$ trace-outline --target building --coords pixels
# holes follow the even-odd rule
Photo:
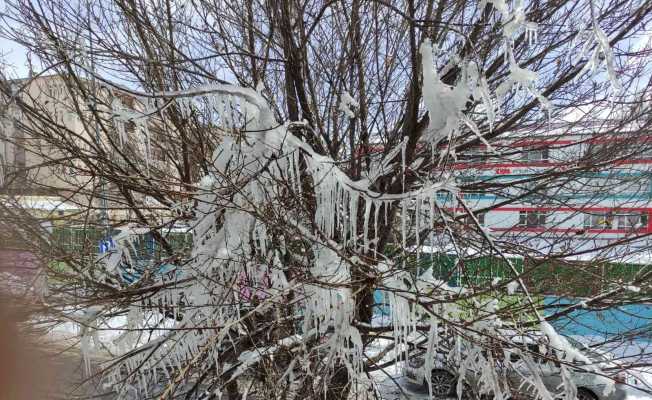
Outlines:
[[[34,195],[56,194],[70,188],[75,183],[68,180],[61,164],[51,165],[49,161],[63,158],[61,154],[31,132],[31,127],[35,122],[18,109],[14,101],[3,99],[6,106],[0,110],[0,182],[4,193]],[[24,101],[46,112],[56,124],[60,124],[62,128],[78,133],[84,132],[84,127],[74,111],[73,102],[68,99],[63,80],[58,76],[43,76],[38,78],[9,81],[10,91]]]
[[[652,136],[645,132],[630,132],[599,134],[590,131],[585,133],[518,136],[493,144],[495,151],[491,152],[481,146],[467,153],[455,166],[458,183],[464,190],[463,197],[469,207],[474,210],[479,221],[493,237],[534,247],[545,255],[571,249],[576,253],[583,252],[587,259],[607,248],[614,257],[619,251],[644,250],[650,244],[647,238],[652,232]]]
[[[39,77],[9,81],[9,92],[47,118],[46,122],[39,118],[22,112],[12,99],[2,99],[7,106],[0,109],[0,194],[14,197],[28,196],[32,198],[40,196],[51,201],[53,197],[59,197],[62,203],[74,203],[81,209],[97,209],[96,215],[91,220],[103,213],[111,220],[129,220],[128,210],[120,200],[120,195],[114,185],[87,168],[83,159],[85,155],[92,161],[97,152],[94,147],[103,147],[110,152],[110,148],[102,142],[108,140],[93,121],[90,115],[92,107],[68,89],[66,80],[60,75],[44,75]],[[98,113],[104,118],[103,123],[110,129],[113,142],[120,143],[124,157],[147,159],[148,167],[164,170],[167,175],[173,173],[165,158],[166,152],[161,150],[166,141],[158,140],[159,129],[155,118],[148,119],[148,133],[154,137],[146,138],[142,130],[143,125],[117,118],[116,103],[122,115],[141,113],[145,106],[134,97],[98,88]],[[120,161],[116,155],[116,165]]]

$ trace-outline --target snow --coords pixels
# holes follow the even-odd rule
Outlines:
[[[539,323],[541,331],[547,336],[551,346],[561,356],[560,359],[564,359],[573,362],[577,361],[587,364],[592,364],[590,360],[586,356],[582,354],[569,343],[567,339],[557,333],[555,329],[547,322],[543,321]]]
[[[425,355],[428,367],[440,345],[440,327],[446,319],[471,321],[469,337],[456,336],[448,357],[458,365],[460,375],[470,369],[482,372],[485,392],[491,391],[497,400],[507,397],[500,387],[493,355],[483,353],[480,344],[488,338],[504,340],[503,321],[495,315],[499,304],[496,298],[478,305],[477,310],[465,310],[457,303],[443,300],[468,292],[466,288],[454,288],[434,278],[430,268],[414,280],[411,272],[373,252],[378,241],[378,220],[388,221],[390,206],[400,209],[400,241],[406,249],[412,231],[418,232],[437,218],[437,193],[446,192],[467,209],[451,174],[425,178],[412,190],[406,186],[407,155],[406,137],[361,179],[353,180],[334,158],[318,153],[292,131],[308,123],[279,124],[260,90],[223,84],[208,84],[184,90],[141,94],[146,112],[126,110],[116,96],[112,104],[113,117],[122,144],[127,140],[124,123],[136,121],[145,144],[144,161],[149,171],[150,136],[147,126],[148,113],[157,100],[164,100],[187,116],[206,106],[224,135],[190,200],[177,208],[193,216],[190,224],[194,245],[190,259],[184,267],[193,278],[154,292],[150,300],[175,318],[167,318],[161,333],[148,343],[137,333],[142,329],[150,329],[161,315],[141,304],[125,305],[118,328],[108,327],[108,331],[124,330],[118,337],[101,336],[114,311],[95,306],[70,316],[78,325],[86,368],[90,370],[89,355],[109,342],[116,353],[130,357],[119,358],[108,374],[109,383],[120,382],[123,374],[129,377],[126,387],[146,394],[149,380],[158,369],[180,371],[190,367],[223,369],[236,368],[231,380],[243,374],[263,357],[272,357],[279,348],[297,343],[296,336],[281,338],[258,348],[239,349],[237,360],[233,365],[220,360],[223,352],[233,341],[230,332],[250,331],[244,322],[249,316],[271,310],[275,303],[285,301],[290,293],[301,301],[302,330],[321,339],[318,349],[324,352],[325,371],[343,364],[354,387],[370,387],[364,368],[363,338],[356,320],[356,303],[361,299],[350,283],[357,272],[362,271],[386,292],[391,312],[391,339],[377,344],[381,347],[395,346],[380,358],[409,356],[409,345],[421,321],[429,321]],[[423,98],[430,119],[424,139],[434,151],[443,139],[454,140],[464,126],[492,151],[473,119],[466,114],[469,101],[479,102],[491,130],[495,122],[496,106],[493,97],[503,98],[513,89],[536,97],[545,109],[550,110],[550,103],[537,88],[537,74],[520,66],[513,53],[513,38],[523,30],[530,44],[536,41],[537,25],[526,20],[525,5],[517,0],[510,9],[504,0],[490,0],[504,21],[503,36],[509,74],[493,96],[478,64],[457,58],[444,68],[461,67],[461,78],[451,86],[440,81],[429,39],[420,44]],[[149,229],[129,224],[115,237],[116,247],[97,261],[104,275],[113,278],[121,262],[129,261],[134,237]],[[575,349],[543,319],[539,326],[560,358],[571,362],[588,360],[579,350]],[[290,195],[299,196],[307,185],[314,194],[314,219],[283,207]],[[374,182],[394,168],[401,171],[402,190],[397,193],[383,193],[372,190]],[[288,279],[281,260],[290,257],[301,258],[303,280]],[[339,111],[353,120],[360,105],[347,91],[340,94]],[[537,387],[540,398],[552,400],[528,354],[520,354],[533,373],[530,384]],[[505,287],[509,295],[520,287],[532,303],[526,288],[509,259],[505,258],[515,275]],[[298,232],[280,234],[260,212],[267,209],[279,221]],[[431,310],[415,305],[423,292],[436,301]],[[306,239],[301,251],[287,249],[295,233]],[[561,369],[567,395],[573,398],[574,388],[567,370]],[[221,327],[187,334],[193,326]],[[595,29],[596,41],[603,47],[606,39]],[[460,253],[454,241],[443,249]],[[483,231],[490,246],[496,247],[489,232]],[[416,247],[417,259],[422,252],[433,248]],[[293,373],[289,367],[281,379],[290,378]],[[304,367],[298,357],[289,364]],[[169,391],[178,383],[169,377]],[[410,228],[412,211],[416,211],[414,226]],[[414,160],[410,165],[414,168],[424,160]],[[368,261],[372,254],[382,261]],[[117,282],[116,289],[125,288],[124,283]]]
[[[17,204],[21,207],[26,209],[46,211],[72,211],[79,210],[79,206],[66,201],[60,197],[56,196],[19,196],[8,198],[5,195],[4,200],[5,204],[10,207],[14,204]]]
[[[338,109],[341,111],[351,119],[354,119],[356,115],[355,110],[359,108],[359,105],[348,92],[343,92],[341,96],[341,100],[339,104]]]
[[[517,91],[522,90],[536,98],[544,109],[550,112],[552,106],[548,99],[536,88],[536,82],[538,78],[537,73],[520,67],[514,58],[513,51],[509,45],[506,49],[509,62],[509,67],[510,73],[505,81],[502,82],[496,90],[496,94],[499,99],[505,98],[510,91],[513,90]]]
[[[433,62],[433,52],[432,45],[429,39],[425,39],[420,46],[420,52],[422,63],[422,67],[423,81],[422,85],[424,102],[428,111],[429,118],[428,133],[424,136],[433,146],[443,139],[452,136],[454,132],[457,128],[467,101],[469,98],[469,93],[467,87],[462,82],[453,88],[442,83],[438,76],[437,71]]]
[[[508,283],[506,287],[507,289],[507,293],[510,295],[515,294],[519,287],[519,282],[517,281],[512,281]]]

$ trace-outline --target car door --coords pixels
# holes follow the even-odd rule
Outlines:
[[[532,370],[528,366],[526,362],[522,357],[524,349],[518,350],[514,349],[509,351],[510,368],[505,368],[506,377],[509,384],[513,399],[514,398],[521,398],[533,394],[533,388],[524,383],[530,380],[532,376]]]
[[[542,380],[548,391],[554,395],[559,393],[563,391],[562,385],[561,368],[560,364],[549,359],[555,357],[548,354],[544,356],[539,355],[538,360],[540,367]]]
[[[537,397],[536,388],[533,383],[536,379],[534,375],[538,376],[548,391],[555,394],[559,391],[557,388],[561,382],[560,375],[554,371],[558,370],[542,356],[538,345],[534,344],[525,346],[521,350],[531,362],[528,364],[517,351],[512,351],[510,355],[510,359],[512,366],[507,372],[507,376],[512,392],[520,394],[518,397]]]

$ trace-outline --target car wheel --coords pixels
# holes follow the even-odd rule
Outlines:
[[[473,390],[471,386],[464,382],[463,389],[461,400],[479,400],[479,396],[476,396],[476,392]]]
[[[576,396],[577,400],[598,400],[598,398],[594,393],[587,389],[583,388],[579,388]]]
[[[447,397],[451,396],[455,392],[457,381],[454,375],[444,370],[433,370],[431,374],[431,389],[433,395],[439,398]]]

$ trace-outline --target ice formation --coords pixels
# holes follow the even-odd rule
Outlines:
[[[348,92],[344,92],[341,96],[341,101],[340,101],[338,109],[341,111],[351,119],[355,118],[356,115],[354,110],[358,109],[359,105]]]
[[[363,345],[356,314],[357,293],[351,289],[354,267],[363,266],[387,290],[392,312],[392,337],[398,353],[408,354],[410,338],[423,318],[430,322],[426,344],[428,364],[438,349],[443,320],[472,319],[461,305],[443,301],[453,293],[466,293],[433,278],[431,269],[415,280],[409,271],[392,264],[389,260],[368,264],[363,256],[375,254],[379,222],[389,222],[389,207],[400,209],[400,238],[404,248],[411,232],[418,232],[439,218],[437,196],[443,192],[462,202],[451,176],[425,177],[414,190],[405,190],[406,139],[393,149],[360,180],[352,180],[332,158],[319,153],[292,132],[289,125],[278,125],[260,91],[223,84],[212,84],[181,91],[153,93],[142,98],[171,100],[183,115],[189,116],[203,105],[217,116],[216,123],[226,134],[213,154],[211,170],[198,183],[192,224],[194,240],[191,261],[182,268],[189,279],[181,279],[157,293],[151,302],[172,321],[172,328],[150,343],[142,343],[135,335],[126,334],[117,342],[128,356],[120,359],[109,378],[109,384],[122,382],[126,372],[129,384],[120,386],[123,395],[137,391],[143,393],[164,373],[169,384],[167,391],[173,390],[191,367],[214,368],[226,381],[234,381],[264,357],[271,357],[282,348],[301,347],[314,336],[324,339],[318,347],[331,367],[341,362],[353,383],[369,385],[363,367]],[[490,130],[495,122],[495,105],[486,80],[476,63],[458,59],[463,74],[453,86],[442,83],[435,67],[431,42],[425,39],[420,48],[423,78],[423,97],[430,119],[425,138],[434,148],[441,140],[454,138],[464,124],[491,150],[474,122],[464,112],[470,100],[481,102]],[[236,357],[224,359],[230,344],[236,346],[232,333],[243,329],[243,319],[269,308],[292,292],[303,294],[301,337],[288,337],[266,347],[245,350]],[[487,336],[499,341],[502,322],[494,316],[499,307],[497,300],[478,305],[470,337],[456,336],[456,344],[447,356],[460,366],[460,375],[471,369],[482,372],[483,391],[503,400],[509,396],[495,372],[495,355],[482,351],[480,344]],[[536,74],[519,66],[511,48],[513,36],[522,29],[533,43],[536,39],[536,26],[526,20],[522,3],[517,1],[511,12],[503,0],[490,1],[508,23],[502,27],[510,74],[495,94],[500,98],[516,87],[525,90],[549,109],[548,101],[536,88]],[[287,278],[281,259],[288,255],[288,243],[294,234],[307,238],[313,244],[297,256],[311,266],[305,272],[309,278],[302,282]],[[400,159],[404,192],[390,194],[373,191],[372,184],[397,164]],[[129,238],[118,237],[116,249],[101,259],[109,278],[129,255]],[[540,327],[551,343],[568,361],[582,360],[582,355],[571,347],[543,320]],[[302,196],[305,189],[314,193],[314,218],[308,222],[300,210],[279,206]],[[131,114],[116,100],[112,106],[116,127],[124,143],[124,123],[145,116]],[[131,330],[148,326],[143,320],[145,304],[130,307],[126,326]],[[358,103],[346,92],[341,95],[339,110],[354,119]],[[442,300],[435,313],[415,306],[420,294]],[[91,331],[98,312],[89,316],[82,339],[85,353],[93,337]],[[290,379],[308,364],[293,359],[282,379]],[[297,231],[280,234],[264,215],[274,218]],[[535,375],[531,383],[543,399],[552,398]],[[149,165],[150,136],[144,121],[140,125],[146,138],[146,161]],[[507,285],[508,294],[513,294],[522,281],[516,280]],[[220,329],[198,329],[188,335],[192,326],[212,326]],[[524,353],[521,358],[531,367],[531,359]],[[459,396],[463,388],[461,379],[456,387]]]
[[[572,43],[573,45],[580,40],[584,40],[584,43],[579,51],[572,60],[573,64],[578,64],[584,59],[588,58],[577,77],[581,76],[586,73],[595,75],[603,63],[607,73],[606,74],[615,94],[621,92],[623,88],[616,71],[614,54],[606,34],[600,26],[598,21],[594,18],[589,27],[577,34]]]

